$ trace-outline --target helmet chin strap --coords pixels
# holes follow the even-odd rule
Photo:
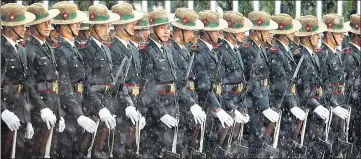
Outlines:
[[[241,42],[237,39],[235,35],[231,33],[231,37],[238,43],[236,44],[241,44]]]
[[[209,33],[209,32],[206,31],[207,34],[210,40],[213,44],[213,45],[218,43],[216,42],[214,42]]]
[[[335,39],[334,33],[331,33],[334,41],[337,47],[338,46],[339,46],[338,42],[336,41],[336,37]]]
[[[122,25],[122,29],[129,37],[133,36],[131,35],[130,34],[124,27],[124,25]]]
[[[24,38],[22,37],[11,27],[10,29],[16,34],[19,39],[19,40]]]
[[[93,28],[95,33],[99,39],[100,42],[104,42],[103,41],[98,34],[96,30],[96,25],[93,25]]]
[[[159,41],[161,44],[162,42],[162,41],[160,37],[158,35],[155,29],[153,28],[154,33]]]
[[[310,36],[307,37],[307,38],[311,46],[313,51],[314,51],[315,48],[310,38]]]

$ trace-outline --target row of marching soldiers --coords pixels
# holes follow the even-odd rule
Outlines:
[[[40,3],[35,3],[27,7],[12,2],[1,6],[1,157],[6,158],[84,158],[122,158],[213,158],[276,157],[299,158],[359,157],[361,133],[360,122],[360,15],[351,15],[349,22],[344,23],[343,17],[336,14],[327,14],[320,20],[310,15],[294,19],[286,14],[271,15],[262,11],[248,13],[248,18],[237,12],[228,11],[221,15],[208,9],[197,13],[187,8],[178,8],[173,16],[164,10],[157,10],[146,13],[134,10],[130,4],[123,3],[112,6],[111,10],[100,4],[90,6],[87,13],[78,10],[77,5],[71,2],[58,2],[49,10]],[[51,32],[52,24],[59,35],[56,43],[51,46],[46,40]],[[115,37],[108,43],[110,24],[114,27]],[[347,47],[340,51],[336,48],[343,43]],[[30,36],[24,38],[27,25]],[[323,35],[321,48],[317,47]],[[349,40],[343,41],[345,33]],[[79,26],[88,23],[88,28]],[[19,39],[24,41],[20,46]],[[273,40],[269,34],[274,34]]]

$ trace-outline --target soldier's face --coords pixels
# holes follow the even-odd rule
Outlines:
[[[58,40],[58,35],[57,31],[53,30],[51,31],[50,32],[50,36],[49,36],[51,40],[56,41]]]
[[[240,39],[238,40],[242,43],[244,43],[246,39],[246,33],[244,32],[240,32],[242,33],[237,33],[239,34],[238,37],[236,35],[237,39]]]
[[[337,42],[337,44],[335,44],[335,45],[339,44],[337,45],[341,45],[343,41],[344,35],[343,33],[333,33],[335,38]],[[332,37],[332,35],[330,36],[332,39],[332,41],[334,41]]]
[[[209,34],[211,39],[210,40],[214,42],[217,42],[219,37],[220,37],[221,34],[220,31],[209,31]]]
[[[91,33],[93,37],[97,38],[98,36],[102,39],[99,40],[106,41],[107,41],[109,34],[110,30],[109,25],[110,27],[109,23],[105,24],[97,24],[92,27],[94,29],[95,29],[98,35],[95,35],[97,34],[93,31],[95,30],[92,30],[92,33]]]
[[[184,35],[184,39],[185,43],[189,43],[194,37],[194,35],[193,31],[189,30],[185,30],[183,31]]]
[[[136,31],[140,34],[137,35],[141,37],[139,37],[142,41],[146,41],[149,36],[150,32],[148,29],[143,29],[145,30],[138,30]]]
[[[135,30],[136,22],[132,22],[130,23],[124,24],[124,27],[131,36],[134,36],[135,32]]]
[[[291,40],[294,41],[294,37],[295,37],[293,33],[285,35]]]
[[[45,37],[49,37],[51,28],[51,21],[49,20],[47,21],[46,21],[42,23],[41,23],[36,26],[38,31],[39,31],[41,35]]]
[[[321,38],[321,34],[315,34],[317,35],[312,35],[311,38],[310,37],[313,47],[317,47],[319,45]]]
[[[73,32],[75,36],[78,36],[80,27],[80,23],[75,23],[73,24],[69,24],[69,25]]]
[[[26,27],[23,25],[19,26],[14,26],[13,29],[20,37],[21,35],[21,38],[25,38],[24,37],[26,31]],[[16,37],[15,33],[14,34]]]
[[[267,30],[262,30],[259,32],[263,34],[261,35],[259,35],[259,36],[261,40],[263,35],[263,39],[265,43],[266,42],[268,41],[268,43],[271,39],[271,36],[269,31]]]
[[[170,25],[168,24],[165,24],[158,26],[154,28],[156,30],[154,30],[162,41],[163,42],[165,42],[169,40],[170,34]]]

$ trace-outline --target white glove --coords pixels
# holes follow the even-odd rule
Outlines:
[[[245,116],[245,123],[248,123],[250,119],[249,115],[247,113]]]
[[[304,120],[306,115],[304,111],[298,107],[294,107],[290,109],[291,113],[297,118],[302,121]]]
[[[61,118],[60,116],[59,125],[59,131],[60,133],[64,131],[65,127],[65,121],[62,116]]]
[[[27,124],[25,136],[26,139],[32,139],[33,135],[34,135],[34,130],[32,125],[29,121]]]
[[[116,122],[115,117],[112,116],[107,108],[102,108],[99,112],[99,114],[98,112],[100,118],[103,123],[104,121],[108,129],[112,129],[116,126]]]
[[[174,127],[178,125],[178,120],[177,122],[176,118],[173,117],[168,114],[166,114],[160,118],[161,121],[170,128]]]
[[[333,113],[342,119],[344,119],[348,118],[349,114],[349,112],[345,109],[339,106],[338,106],[333,109],[332,110]]]
[[[202,109],[198,104],[194,104],[194,105],[190,107],[190,110],[194,118],[195,124],[199,123],[203,123],[201,122],[205,121],[206,117],[206,115],[204,111]]]
[[[125,108],[125,112],[127,117],[130,119],[131,119],[132,123],[135,124],[135,122],[139,120],[138,112],[137,111],[135,107],[133,106],[129,106]]]
[[[265,117],[273,123],[277,122],[279,119],[279,114],[273,110],[269,108],[267,109],[262,112]]]
[[[234,111],[235,115],[234,120],[238,123],[245,123],[246,121],[246,117],[237,110]]]
[[[146,122],[145,117],[141,116],[139,120],[140,129],[142,129],[146,126]]]
[[[88,132],[90,133],[94,133],[96,128],[96,124],[93,120],[89,118],[84,116],[80,116],[77,120],[77,123]]]
[[[11,131],[18,130],[20,126],[20,121],[18,117],[12,112],[11,112],[8,110],[4,110],[1,115],[2,120],[3,120]]]
[[[42,120],[46,123],[48,129],[49,129],[55,125],[56,121],[56,117],[53,113],[49,108],[45,108],[40,111]]]
[[[233,121],[232,117],[228,114],[222,109],[217,112],[216,113],[217,116],[220,121],[223,128],[225,128],[224,124],[225,122],[228,127],[229,127],[233,125]]]
[[[320,105],[316,107],[314,111],[314,113],[315,113],[322,119],[326,121],[324,122],[327,122],[329,117],[329,113],[330,113],[328,109],[327,109],[321,105]]]

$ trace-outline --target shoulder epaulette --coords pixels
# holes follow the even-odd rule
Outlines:
[[[250,48],[250,44],[246,43],[247,44],[243,44],[242,47],[245,48]]]
[[[344,50],[343,48],[343,53],[346,54],[350,53],[350,48],[345,48]]]
[[[103,44],[109,48],[112,47],[112,43],[108,42],[103,42]]]
[[[218,44],[216,45],[215,46],[214,44],[213,49],[219,49],[220,47],[220,45]]]
[[[322,48],[318,47],[314,49],[315,51],[315,53],[321,53],[322,52]]]
[[[86,43],[79,43],[78,46],[79,49],[82,49],[86,47]]]
[[[299,49],[296,49],[293,54],[296,55],[297,55],[301,54]]]
[[[199,45],[192,45],[191,48],[191,50],[196,51],[199,49]]]

